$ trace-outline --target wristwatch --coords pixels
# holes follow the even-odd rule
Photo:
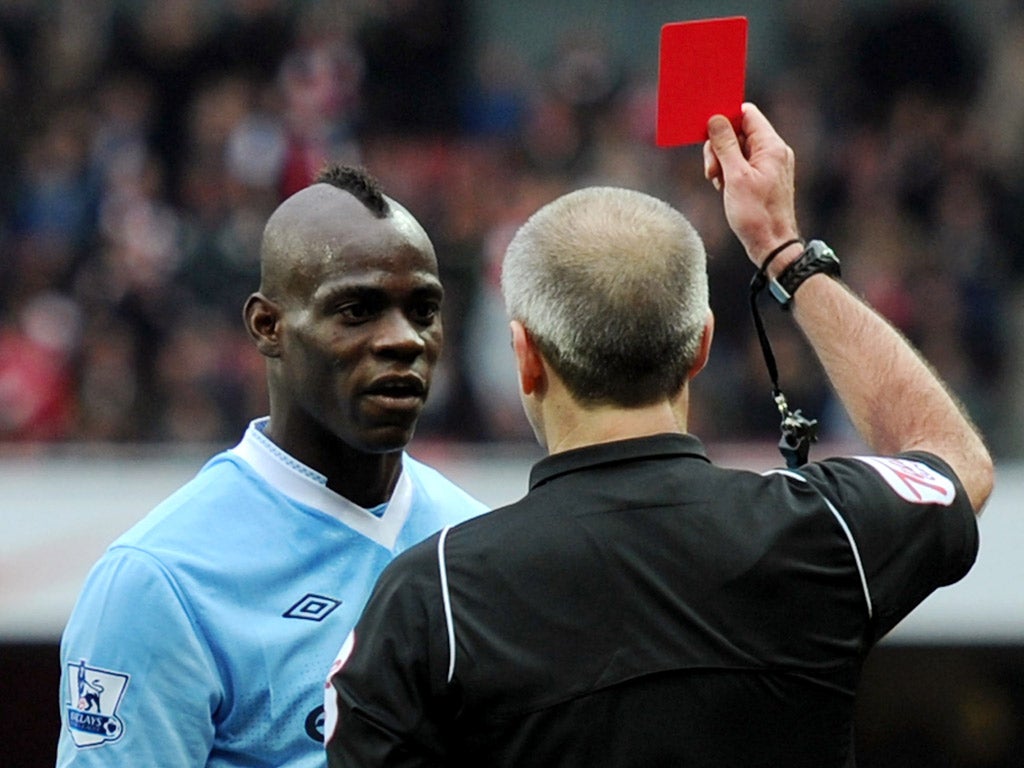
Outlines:
[[[811,240],[799,258],[788,266],[776,277],[769,281],[769,289],[771,294],[780,304],[784,310],[790,309],[795,292],[806,279],[817,273],[824,273],[834,278],[841,277],[840,263],[832,249],[820,240]]]

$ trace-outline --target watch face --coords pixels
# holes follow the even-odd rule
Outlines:
[[[818,240],[813,240],[808,243],[807,251],[812,251],[815,256],[826,258],[835,262],[838,263],[838,260],[833,250],[826,244],[822,241]]]

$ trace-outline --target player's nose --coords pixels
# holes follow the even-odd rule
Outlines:
[[[412,357],[422,354],[426,347],[426,342],[423,336],[423,330],[408,318],[405,313],[397,307],[385,313],[379,323],[374,339],[374,349],[379,354],[388,354]]]

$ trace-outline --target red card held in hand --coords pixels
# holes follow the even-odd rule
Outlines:
[[[658,146],[676,146],[703,142],[707,137],[707,120],[715,114],[723,114],[739,125],[744,94],[748,22],[744,16],[664,24],[661,30],[659,59],[656,140]]]

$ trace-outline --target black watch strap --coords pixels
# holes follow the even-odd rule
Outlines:
[[[770,293],[779,302],[783,309],[789,309],[796,291],[803,282],[814,274],[823,273],[838,279],[841,275],[840,263],[832,249],[820,240],[812,240],[798,259],[788,266],[778,276],[769,282]]]

